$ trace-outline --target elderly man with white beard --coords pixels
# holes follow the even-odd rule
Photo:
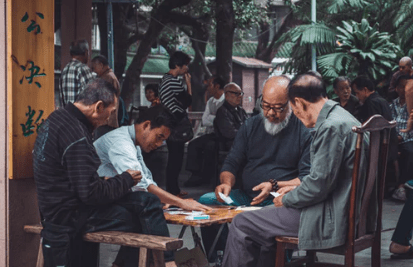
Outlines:
[[[215,192],[204,194],[198,201],[203,204],[216,205],[227,205],[220,197],[219,192],[230,197],[234,202],[230,205],[241,206],[264,206],[273,204],[270,192],[278,189],[284,191],[293,188],[301,183],[301,179],[309,173],[310,167],[310,151],[311,135],[308,129],[292,113],[288,98],[287,86],[291,80],[285,76],[272,76],[265,82],[262,95],[261,114],[247,119],[238,131],[231,149],[221,169],[220,178],[221,184],[216,187]],[[201,227],[205,248],[209,249],[212,243],[211,238],[216,230],[209,227]],[[219,241],[217,250],[222,250],[226,240],[225,230]],[[236,175],[240,173],[241,189],[233,189],[236,179]]]

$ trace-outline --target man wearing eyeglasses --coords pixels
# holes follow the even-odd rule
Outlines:
[[[242,99],[243,93],[241,89],[237,84],[233,83],[228,83],[224,88],[225,99],[224,103],[217,111],[216,117],[214,123],[217,131],[217,135],[222,138],[225,145],[225,149],[228,150],[231,148],[234,139],[238,131],[238,130],[247,118],[247,115],[245,111],[241,106]]]
[[[263,206],[272,205],[273,198],[270,194],[271,191],[284,190],[293,188],[301,183],[301,179],[310,172],[310,146],[312,138],[309,131],[292,112],[288,98],[287,87],[291,79],[285,76],[273,76],[266,81],[263,88],[260,115],[254,116],[247,120],[240,128],[235,139],[231,150],[227,157],[221,170],[220,177],[221,184],[216,187],[215,192],[203,195],[198,201],[203,204],[225,205],[219,195],[221,193],[229,197],[235,202],[230,205]],[[203,227],[201,231],[205,246],[209,250],[208,236],[214,236],[212,228]],[[239,177],[242,182],[242,189],[233,189],[236,180],[236,176],[241,169],[243,174]],[[223,250],[226,238],[222,238],[218,243],[223,246],[216,249]]]

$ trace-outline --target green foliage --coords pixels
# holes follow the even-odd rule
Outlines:
[[[334,52],[334,47],[336,39],[335,32],[328,27],[323,23],[318,23],[314,24],[297,26],[281,36],[278,42],[284,44],[276,56],[286,57],[289,50],[292,58],[286,65],[286,72],[291,72],[295,71],[301,73],[307,71],[311,63],[311,50],[312,45],[315,45],[317,54],[324,54]]]
[[[367,75],[373,80],[377,81],[381,80],[387,75],[392,72],[392,67],[396,64],[398,59],[397,55],[400,51],[400,47],[391,41],[391,35],[386,32],[378,32],[378,23],[372,27],[366,19],[363,19],[360,24],[354,21],[347,22],[343,21],[343,27],[337,27],[337,42],[337,46],[334,53],[326,54],[318,57],[317,60],[319,69],[322,74],[327,80],[332,81],[339,76],[345,75],[353,78],[359,75]]]

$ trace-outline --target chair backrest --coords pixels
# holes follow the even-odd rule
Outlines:
[[[358,134],[355,158],[352,179],[352,185],[350,198],[349,225],[348,239],[346,245],[348,249],[353,245],[356,238],[360,238],[366,234],[368,225],[367,222],[369,206],[373,197],[376,198],[377,204],[376,229],[375,234],[381,233],[382,208],[388,151],[389,140],[390,136],[390,129],[396,126],[396,121],[389,122],[380,115],[374,115],[362,125],[353,127],[352,131]],[[370,139],[368,151],[368,162],[365,180],[360,176],[365,174],[361,172],[361,163],[363,147],[364,133],[370,132]],[[362,189],[361,202],[361,206],[359,212],[357,212],[357,193],[359,189]],[[357,213],[359,218],[357,230],[356,227],[356,222]],[[354,247],[350,248],[354,251]]]

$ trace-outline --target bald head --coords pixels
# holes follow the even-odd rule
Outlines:
[[[288,99],[288,93],[287,88],[290,81],[289,77],[283,76],[273,76],[266,80],[265,84],[264,82],[263,93],[262,91],[263,98],[266,102],[274,104],[279,103],[285,103]]]
[[[399,71],[403,73],[403,75],[411,75],[412,69],[412,62],[411,58],[406,56],[401,59],[400,58],[399,65]]]
[[[224,87],[225,99],[229,104],[235,107],[241,104],[243,93],[240,87],[235,83],[231,82]]]

